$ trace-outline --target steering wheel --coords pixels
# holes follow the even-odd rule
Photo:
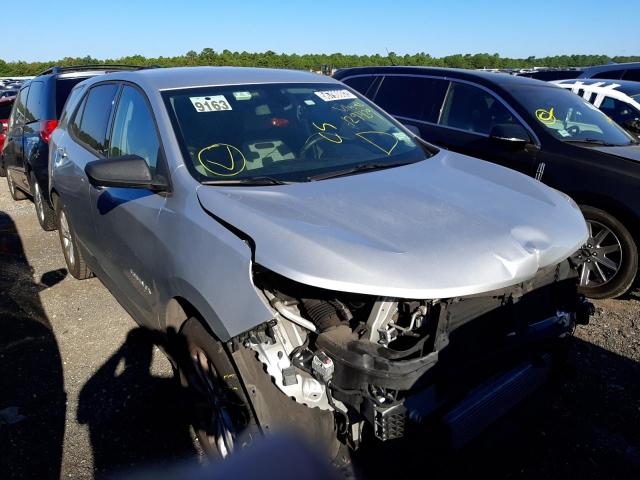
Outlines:
[[[566,131],[573,137],[574,137],[581,133],[581,130],[579,126],[577,125],[573,125],[571,126],[566,128]]]
[[[302,159],[306,158],[306,155],[309,150],[310,149],[316,144],[320,141],[323,140],[323,137],[316,133],[313,133],[307,140],[301,149],[299,154]]]

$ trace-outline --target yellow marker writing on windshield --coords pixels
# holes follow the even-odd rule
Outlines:
[[[232,145],[221,143],[216,143],[201,149],[198,153],[198,160],[202,167],[208,172],[217,176],[235,176],[244,170],[246,166],[246,159],[242,152],[236,147]],[[208,158],[204,158],[204,154],[210,154],[218,161]],[[238,157],[238,165],[235,157]]]
[[[329,123],[323,123],[320,127],[313,121],[312,125],[321,132],[318,135],[327,140],[333,143],[337,143],[339,144],[343,142],[342,137],[336,133],[329,133],[329,135],[334,135],[329,137],[326,133],[322,133],[322,132],[326,132],[328,126],[332,128],[332,129],[337,130],[337,127]]]
[[[553,106],[550,110],[542,109],[536,109],[535,114],[539,121],[540,121],[546,125],[552,125],[556,123],[556,118],[554,114],[554,109]]]

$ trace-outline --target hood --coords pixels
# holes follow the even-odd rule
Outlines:
[[[578,249],[587,238],[587,228],[581,212],[569,197],[517,172],[483,161],[443,150],[432,158],[410,165],[322,181],[263,187],[235,187],[199,186],[198,196],[203,208],[251,237],[255,243],[255,262],[296,282],[338,291],[416,299],[443,298],[480,293],[508,286],[532,277],[540,268],[560,262]]]
[[[613,155],[631,160],[640,161],[640,144],[635,145],[619,146],[598,146],[596,145],[592,147],[590,146],[586,148],[588,148],[602,152],[611,155]]]

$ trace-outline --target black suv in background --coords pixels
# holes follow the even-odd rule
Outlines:
[[[137,69],[141,67],[116,65],[88,65],[86,66],[52,67],[31,80],[24,83],[20,89],[9,118],[6,143],[1,155],[0,164],[5,169],[10,192],[14,200],[24,199],[30,194],[33,198],[39,223],[45,231],[56,229],[55,214],[47,194],[49,186],[48,161],[49,137],[56,127],[65,102],[74,86],[85,79],[113,71]]]
[[[576,78],[585,79],[589,78],[598,79],[626,80],[633,81],[640,81],[640,62],[632,62],[628,63],[615,63],[590,67],[583,70]]]
[[[584,293],[593,298],[615,297],[624,294],[633,284],[638,266],[638,245],[640,231],[640,147],[635,139],[594,106],[580,97],[553,84],[527,78],[497,73],[465,70],[412,67],[364,67],[339,70],[334,77],[364,94],[430,142],[448,149],[496,163],[518,170],[570,195],[581,207],[590,229],[590,239],[573,258],[580,266],[581,286]]]

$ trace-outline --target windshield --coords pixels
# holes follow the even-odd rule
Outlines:
[[[165,91],[163,95],[190,171],[200,181],[236,181],[266,177],[284,181],[302,181],[366,164],[382,164],[386,166],[423,160],[429,154],[391,119],[366,100],[340,85],[328,84],[260,84]]]
[[[608,117],[591,104],[572,92],[564,89],[550,86],[528,86],[516,86],[511,90],[512,94],[536,120],[558,139],[566,142],[575,141],[598,143],[609,145],[627,145],[635,142],[626,132]]]

